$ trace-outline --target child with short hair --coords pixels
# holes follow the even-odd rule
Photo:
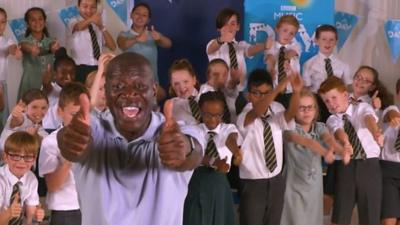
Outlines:
[[[274,88],[272,78],[266,70],[258,69],[252,72],[249,77],[247,87],[248,92],[247,97],[249,102],[238,117],[237,124],[239,130],[244,140],[241,147],[243,154],[242,162],[239,168],[240,176],[242,183],[242,190],[239,208],[241,225],[264,224],[273,225],[280,224],[284,197],[285,182],[281,172],[283,164],[283,145],[282,134],[283,130],[294,129],[295,125],[293,119],[298,109],[298,105],[300,94],[302,87],[302,81],[299,74],[291,76],[290,81],[294,91],[291,100],[289,108],[287,110],[280,104],[274,101],[277,95],[284,90],[290,77],[287,77]]]
[[[22,53],[19,46],[17,46],[15,42],[10,38],[5,36],[4,34],[7,24],[7,14],[4,9],[0,7],[0,90],[2,105],[3,105],[2,110],[2,117],[0,117],[1,127],[5,123],[9,115],[8,100],[7,80],[8,66],[8,56],[12,55],[17,59],[22,59]]]
[[[75,80],[76,65],[73,59],[68,56],[65,48],[61,46],[55,53],[55,60],[52,67],[48,64],[48,68],[43,77],[43,83],[42,88],[43,92],[47,95],[49,102],[49,109],[43,120],[43,126],[46,130],[50,132],[56,130],[61,123],[61,119],[57,116],[58,100],[61,90],[65,85]],[[53,71],[54,73],[54,80],[53,77]]]
[[[44,210],[40,207],[39,198],[37,191],[38,186],[38,182],[35,176],[30,170],[34,163],[35,163],[38,152],[39,142],[37,138],[24,131],[17,131],[8,137],[5,143],[5,150],[2,155],[6,165],[0,167],[0,224],[22,224],[23,219],[27,225],[32,225],[34,220],[41,222],[44,217]]]
[[[275,88],[281,80],[288,76],[292,73],[300,72],[300,63],[299,59],[301,54],[301,49],[300,45],[295,41],[295,36],[299,29],[300,25],[298,21],[295,16],[291,15],[285,15],[280,17],[276,25],[276,39],[272,45],[272,47],[266,50],[264,53],[268,72],[271,74],[274,86]],[[290,96],[292,92],[292,88],[289,83],[286,88],[283,92],[276,100],[281,103],[287,108],[289,104]]]
[[[16,131],[26,131],[31,134],[37,136],[40,140],[49,134],[43,129],[42,124],[42,120],[47,112],[48,108],[48,102],[47,97],[41,90],[37,89],[31,89],[26,92],[22,97],[18,104],[14,107],[11,114],[8,119],[6,124],[0,137],[0,151],[4,150],[4,144],[7,137]]]
[[[23,73],[20,84],[18,94],[18,99],[20,99],[23,94],[30,89],[35,88],[39,89],[42,84],[42,75],[46,70],[48,65],[53,63],[55,51],[60,47],[59,42],[55,39],[50,37],[46,25],[46,19],[47,17],[44,10],[38,7],[32,7],[26,11],[24,18],[25,22],[27,25],[25,36],[20,43],[23,54],[23,59],[22,63],[23,69]]]
[[[353,153],[350,161],[348,165],[336,164],[336,175],[334,191],[334,201],[332,217],[332,223],[337,224],[349,224],[351,221],[351,217],[354,205],[357,204],[360,224],[379,224],[380,220],[380,216],[382,189],[382,178],[379,164],[380,146],[383,146],[383,136],[377,124],[378,119],[372,107],[368,104],[363,102],[356,104],[349,103],[349,95],[343,81],[335,76],[331,76],[322,83],[318,92],[329,110],[332,114],[327,121],[327,126],[339,142],[347,150]]]
[[[216,225],[234,225],[234,215],[232,193],[226,175],[230,168],[232,158],[234,158],[234,163],[239,166],[242,155],[239,146],[241,142],[241,137],[235,125],[223,123],[222,118],[224,113],[225,99],[223,93],[214,91],[210,91],[202,94],[199,101],[199,105],[201,110],[203,123],[199,124],[198,126],[208,140],[201,166],[195,169],[189,184],[189,189],[185,200],[183,225],[203,224]]]
[[[46,201],[49,210],[51,210],[50,225],[77,224],[81,224],[81,214],[76,190],[74,177],[71,169],[72,163],[62,157],[57,144],[57,137],[58,129],[45,138],[43,140],[41,147],[39,158],[39,175],[45,179],[48,190]],[[87,94],[89,98],[89,93],[85,86],[76,82],[72,82],[65,85],[61,91],[57,111],[59,116],[62,120],[63,126],[67,126],[71,121],[73,117],[80,109],[79,98],[81,94]]]
[[[101,1],[99,0],[78,0],[77,4],[79,12],[79,18],[72,18],[68,25],[69,33],[70,34],[69,43],[72,57],[77,65],[76,76],[76,80],[85,84],[86,77],[92,70],[97,70],[98,60],[103,50],[103,45],[114,51],[116,47],[115,41],[104,25],[102,19],[102,12],[99,12],[97,4]]]
[[[197,89],[198,85],[196,75],[191,63],[186,59],[179,59],[174,61],[169,70],[170,80],[170,87],[169,91],[172,98],[170,99],[173,103],[173,114],[176,121],[182,121],[186,124],[196,124],[200,123],[201,119],[200,109],[196,100],[198,93]]]

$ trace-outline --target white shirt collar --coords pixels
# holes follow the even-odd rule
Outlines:
[[[12,173],[10,170],[8,165],[6,163],[4,170],[5,168],[5,174],[8,179],[10,182],[12,186],[16,184],[17,182],[21,182],[22,184],[22,185],[26,183],[27,175],[27,173],[26,173],[19,179],[13,174]]]

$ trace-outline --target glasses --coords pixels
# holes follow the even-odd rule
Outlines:
[[[354,79],[357,81],[368,84],[372,84],[374,82],[372,81],[362,77],[361,75],[357,75],[353,77],[355,78]]]
[[[256,91],[258,90],[253,90],[248,92],[254,96],[254,97],[261,98],[271,94],[271,91],[264,92]]]
[[[303,106],[299,106],[299,110],[300,112],[313,111],[315,109],[315,105],[311,105],[305,106],[301,105]]]
[[[20,161],[22,158],[24,161],[25,162],[32,162],[34,161],[36,157],[32,155],[24,155],[14,154],[6,152],[6,153],[10,158],[11,160],[16,161]]]
[[[203,111],[202,116],[204,119],[221,119],[223,116],[223,114],[215,114],[204,112]]]

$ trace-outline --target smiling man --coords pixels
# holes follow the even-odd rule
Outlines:
[[[75,116],[70,124],[58,132],[58,142],[62,155],[68,160],[76,162],[73,169],[82,212],[83,225],[97,224],[102,225],[117,224],[154,225],[152,224],[175,225],[182,224],[183,205],[192,171],[200,162],[205,141],[201,137],[198,128],[186,126],[181,128],[169,117],[167,124],[163,114],[150,111],[156,94],[156,86],[149,63],[143,56],[135,53],[123,53],[110,61],[105,72],[106,80],[105,88],[108,105],[112,114],[112,118],[104,118],[90,117],[90,107],[89,100],[84,96],[80,97],[81,110]]]

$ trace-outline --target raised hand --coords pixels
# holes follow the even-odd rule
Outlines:
[[[274,44],[274,41],[270,35],[266,40],[265,39],[264,46],[265,50],[267,50],[272,48]]]
[[[50,43],[50,51],[54,54],[60,47],[59,41],[57,40],[56,40]]]
[[[159,33],[159,32],[155,30],[154,26],[151,26],[151,34],[153,38],[155,41],[159,41],[160,40],[162,36],[161,37],[161,33]]]
[[[376,90],[371,98],[371,103],[374,109],[381,109],[382,105],[381,100],[379,97],[377,97],[379,93],[379,92],[380,91]]]
[[[109,61],[115,57],[115,54],[111,53],[105,53],[101,55],[99,59],[98,72],[101,72],[101,75],[105,70],[105,68]]]
[[[51,85],[50,84],[52,80],[52,67],[50,63],[49,65],[48,63],[47,68],[42,77],[42,80],[43,86],[47,85]]]
[[[232,42],[235,38],[235,34],[232,32],[230,32],[227,26],[225,26],[221,28],[220,31],[221,36],[220,39],[222,42],[226,42],[227,43]]]
[[[31,55],[35,57],[39,56],[39,55],[41,51],[40,46],[39,48],[39,43],[35,42],[37,43],[31,44],[30,43],[30,47],[29,47]]]
[[[179,127],[173,117],[173,104],[170,100],[165,103],[164,108],[164,113],[166,120],[162,127],[158,141],[158,148],[161,161],[165,166],[172,168],[178,168],[183,165],[186,159],[186,155],[190,152],[190,144],[188,138],[181,132]]]
[[[20,195],[21,194],[17,193],[14,199],[9,208],[10,212],[10,213],[11,218],[17,218],[21,216],[22,208],[20,201]]]
[[[97,12],[91,17],[91,21],[97,26],[101,29],[103,28],[102,16],[102,12],[99,11]]]
[[[20,100],[17,105],[15,105],[11,113],[12,117],[13,117],[17,119],[23,119],[23,115],[24,113],[26,108],[26,104],[21,100]]]
[[[290,76],[291,77],[290,79],[291,85],[293,89],[294,92],[300,92],[302,90],[303,86],[303,81],[299,73],[295,73]]]
[[[91,139],[90,114],[90,103],[87,94],[81,94],[79,99],[80,105],[80,110],[74,116],[72,120],[69,125],[64,127],[58,132],[57,137],[58,145],[61,151],[63,157],[70,161],[75,162],[79,160],[88,151],[88,147],[90,143]]]

